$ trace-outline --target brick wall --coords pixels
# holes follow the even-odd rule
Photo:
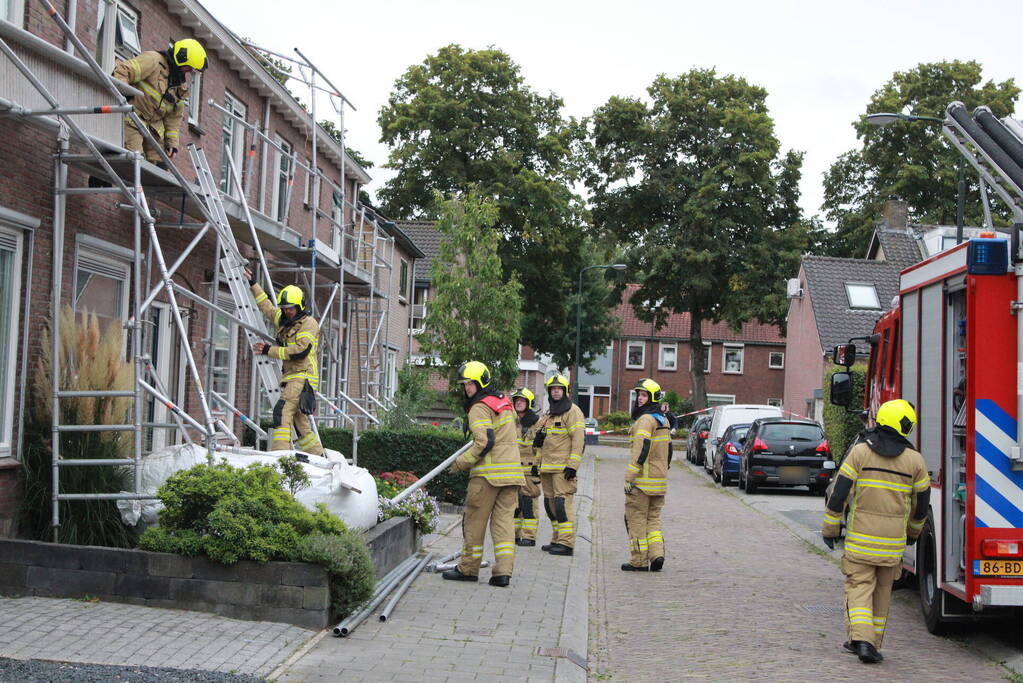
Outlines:
[[[790,299],[788,318],[788,332],[786,341],[787,357],[786,361],[784,409],[803,415],[813,415],[814,390],[822,388],[824,368],[824,358],[809,290],[805,287],[805,276],[801,268],[799,276],[803,289],[803,297]]]

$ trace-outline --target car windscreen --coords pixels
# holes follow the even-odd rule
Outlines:
[[[806,441],[808,442],[823,440],[823,432],[819,426],[810,424],[788,423],[764,424],[760,433],[761,439],[770,440]]]

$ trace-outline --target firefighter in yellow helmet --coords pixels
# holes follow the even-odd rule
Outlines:
[[[491,372],[484,363],[471,361],[460,366],[458,380],[463,386],[467,423],[473,438],[473,447],[458,457],[450,467],[451,471],[469,470],[469,481],[463,518],[463,549],[458,566],[443,573],[443,579],[477,582],[482,557],[486,528],[489,521],[495,556],[490,585],[504,588],[509,585],[514,563],[515,533],[514,513],[520,488],[525,485],[516,443],[515,411],[507,396],[493,388]]]
[[[577,485],[576,477],[582,458],[585,438],[584,417],[579,407],[572,402],[567,378],[558,374],[550,377],[545,383],[548,395],[548,410],[543,419],[534,442],[540,450],[540,473],[545,510],[553,526],[553,542],[540,547],[553,555],[574,555],[575,517],[573,500]]]
[[[862,440],[853,447],[839,469],[832,494],[827,501],[822,531],[824,542],[832,549],[840,537],[843,512],[847,503],[849,511],[842,568],[845,578],[845,599],[848,639],[844,647],[853,652],[865,663],[877,663],[883,659],[880,652],[890,605],[892,587],[901,572],[902,559],[906,546],[915,543],[924,525],[929,510],[930,478],[923,457],[906,438],[916,425],[916,413],[912,405],[902,398],[881,404],[875,419],[876,427],[866,432]]]
[[[161,143],[168,157],[173,159],[177,154],[180,143],[180,129],[186,113],[188,93],[187,75],[193,71],[204,72],[208,64],[205,50],[199,42],[193,39],[184,39],[176,42],[164,52],[146,51],[133,58],[117,62],[113,72],[115,78],[142,91],[143,96],[132,101],[135,112],[156,140]],[[127,116],[124,122],[124,147],[131,151],[144,152],[148,161],[163,166],[159,153],[151,147]]]
[[[315,413],[315,395],[319,382],[319,375],[317,354],[319,331],[319,324],[308,312],[303,291],[293,284],[282,288],[277,294],[277,307],[270,303],[268,296],[252,276],[252,271],[246,268],[245,273],[260,311],[277,327],[276,344],[255,343],[252,351],[282,361],[281,395],[274,408],[270,447],[271,451],[292,449],[292,427],[299,436],[294,446],[297,450],[316,455],[322,455],[324,451],[320,441],[307,416]]]
[[[537,514],[540,494],[540,480],[538,460],[533,442],[539,427],[539,416],[534,409],[535,394],[527,388],[521,388],[512,393],[512,400],[516,415],[517,441],[525,484],[519,491],[518,504],[515,514],[516,544],[522,546],[534,546],[538,522]]]
[[[635,385],[636,398],[631,414],[634,421],[630,431],[630,462],[625,471],[625,519],[630,546],[630,559],[620,567],[624,571],[660,571],[664,563],[664,545],[661,527],[660,514],[664,504],[667,488],[667,473],[671,457],[671,424],[660,408],[662,393],[660,385],[652,379],[642,378]]]

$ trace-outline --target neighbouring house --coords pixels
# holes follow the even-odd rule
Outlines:
[[[610,412],[629,410],[634,400],[633,388],[640,378],[653,378],[666,391],[674,391],[686,399],[692,395],[689,346],[690,324],[688,312],[670,315],[662,328],[638,319],[629,299],[639,286],[631,284],[625,291],[616,312],[620,325],[620,335],[594,364],[594,372],[580,371],[579,403],[586,417],[599,417]],[[786,364],[785,339],[778,327],[754,322],[744,323],[738,331],[731,330],[726,323],[703,322],[701,331],[706,352],[704,368],[708,405],[743,403],[781,405]]]

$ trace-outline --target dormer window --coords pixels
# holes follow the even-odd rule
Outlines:
[[[864,283],[856,283],[846,282],[845,286],[850,309],[871,310],[880,310],[881,308],[875,285]]]

